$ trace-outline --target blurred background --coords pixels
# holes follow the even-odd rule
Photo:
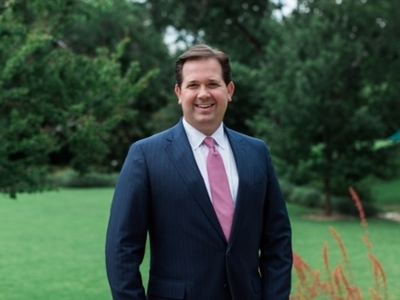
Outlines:
[[[0,191],[2,199],[17,198],[24,194],[71,187],[113,187],[129,147],[133,142],[176,124],[182,115],[174,91],[174,63],[178,55],[194,44],[206,43],[227,53],[231,59],[236,90],[225,119],[226,126],[264,140],[269,146],[286,200],[289,204],[314,209],[323,216],[359,215],[348,193],[348,186],[353,186],[361,198],[366,215],[372,217],[390,214],[394,219],[400,211],[400,30],[399,22],[400,2],[391,0],[263,0],[0,0]]]
[[[400,5],[396,1],[338,0],[261,1],[255,0],[205,1],[144,0],[140,1],[116,0],[57,1],[43,0],[2,0],[0,7],[0,191],[14,196],[18,193],[44,190],[60,183],[49,175],[76,170],[81,175],[96,171],[97,175],[119,172],[130,143],[169,127],[179,120],[181,113],[173,92],[174,82],[173,70],[175,58],[192,44],[206,43],[227,53],[231,58],[236,89],[234,100],[228,110],[225,123],[232,128],[264,139],[270,148],[285,191],[290,192],[294,186],[307,186],[312,189],[298,193],[322,193],[324,212],[329,215],[334,211],[332,198],[347,195],[348,185],[359,185],[359,191],[367,194],[373,180],[389,180],[399,176],[400,84],[400,28],[397,21]]]

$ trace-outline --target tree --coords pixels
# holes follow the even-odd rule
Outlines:
[[[125,45],[118,60],[121,66],[122,75],[124,74],[129,66],[133,61],[138,67],[138,77],[146,76],[147,80],[142,82],[143,86],[135,96],[135,100],[128,105],[124,111],[125,115],[112,131],[110,148],[111,150],[107,156],[107,161],[113,161],[112,169],[116,172],[120,169],[128,149],[131,143],[164,128],[171,124],[162,120],[165,107],[174,100],[173,87],[173,62],[164,43],[162,35],[157,31],[143,3],[124,0],[108,0],[106,1],[74,1],[74,8],[66,19],[64,26],[60,26],[60,35],[65,44],[76,53],[95,56],[99,47],[116,51],[120,41],[125,40]]]
[[[165,33],[167,28],[174,28],[178,34],[177,42],[183,42],[188,46],[198,43],[207,43],[226,52],[232,60],[233,79],[237,87],[235,91],[233,101],[230,105],[224,120],[227,125],[243,132],[252,133],[246,122],[251,119],[263,100],[261,96],[254,87],[255,71],[260,67],[260,63],[263,59],[264,47],[269,43],[271,26],[275,26],[272,15],[277,6],[274,1],[259,1],[255,0],[247,1],[209,0],[203,1],[191,0],[187,1],[169,0],[148,0],[146,5],[152,17],[154,23],[161,33]]]
[[[230,50],[230,54],[237,61],[244,61],[249,62],[256,59],[257,55],[261,55],[263,46],[268,35],[268,29],[265,25],[264,19],[269,19],[273,8],[272,4],[268,1],[261,1],[253,0],[244,2],[242,1],[219,1],[215,0],[199,1],[192,0],[186,1],[178,1],[160,0],[162,1],[149,0],[147,6],[158,29],[164,30],[170,26],[174,27],[180,34],[179,39],[186,42],[189,34],[192,38],[194,43],[206,41],[213,44]]]
[[[265,102],[254,118],[252,124],[256,132],[270,142],[274,155],[280,160],[289,179],[302,184],[319,181],[325,192],[325,213],[329,215],[332,211],[331,197],[332,193],[345,193],[347,186],[360,180],[368,174],[384,176],[391,164],[388,149],[375,150],[375,140],[387,137],[393,124],[394,114],[380,104],[385,101],[391,109],[400,105],[393,96],[399,83],[392,79],[399,77],[398,71],[391,68],[390,64],[399,65],[399,55],[387,44],[378,46],[378,51],[372,47],[376,42],[394,37],[393,31],[384,28],[376,21],[380,18],[389,24],[395,20],[392,14],[399,6],[389,1],[373,2],[347,0],[341,3],[333,0],[325,1],[299,1],[300,9],[284,22],[267,48],[266,62],[259,78],[265,82]],[[382,52],[386,53],[385,64],[391,70],[390,74],[379,73]]]
[[[126,113],[128,107],[135,103],[137,94],[145,87],[148,78],[144,76],[138,77],[139,70],[137,64],[131,63],[122,74],[120,60],[127,40],[121,42],[112,53],[104,48],[91,57],[71,51],[51,32],[52,24],[57,24],[53,18],[34,19],[37,9],[46,15],[46,10],[51,6],[51,2],[13,2],[9,1],[1,8],[0,23],[0,63],[3,67],[0,71],[0,145],[0,191],[9,194],[13,197],[20,192],[33,192],[47,188],[44,178],[50,169],[49,162],[51,155],[61,154],[60,149],[67,149],[68,161],[74,168],[82,172],[105,165],[103,160],[109,152],[113,141],[111,133],[117,124],[129,117],[135,116],[138,112],[131,109]],[[67,4],[56,8],[63,11]]]

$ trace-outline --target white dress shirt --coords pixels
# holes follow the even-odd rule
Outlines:
[[[226,172],[234,205],[236,204],[236,200],[238,188],[238,174],[235,159],[228,139],[224,131],[222,122],[220,126],[211,136],[216,141],[216,148],[222,157]],[[209,149],[203,142],[206,136],[192,126],[183,118],[183,125],[195,158],[197,165],[204,180],[208,193],[211,198],[210,188],[206,164],[206,160],[209,150]]]

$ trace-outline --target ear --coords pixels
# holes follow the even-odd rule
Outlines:
[[[174,91],[178,98],[178,104],[181,105],[181,90],[180,88],[176,83]]]
[[[234,93],[235,87],[233,82],[232,81],[227,85],[228,97],[228,101],[230,102],[232,101],[232,97]]]

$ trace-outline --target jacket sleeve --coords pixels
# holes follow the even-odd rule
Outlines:
[[[293,259],[292,255],[291,236],[291,228],[288,214],[285,203],[271,160],[268,150],[266,147],[267,163],[267,174],[268,178],[266,199],[265,200],[263,233],[261,242],[260,257],[260,270],[262,278],[263,292],[263,299],[285,300],[289,299],[291,288],[291,272]]]
[[[128,299],[133,300],[146,299],[145,293],[139,268],[144,256],[148,225],[149,217],[149,184],[145,156],[139,144],[133,144],[130,149],[119,176],[113,197],[106,239],[106,269],[113,299],[116,300],[123,300]]]

